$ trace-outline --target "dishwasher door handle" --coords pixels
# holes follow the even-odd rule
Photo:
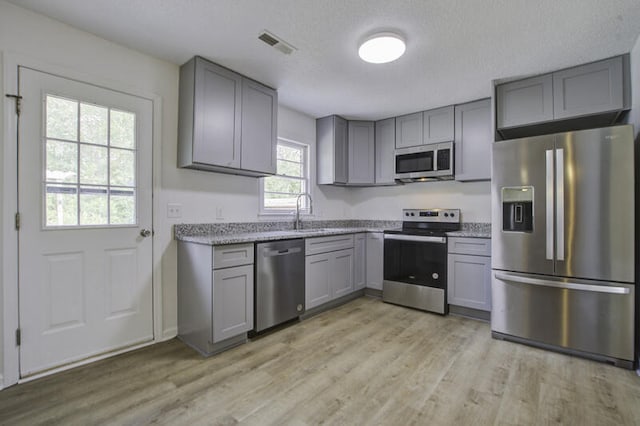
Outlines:
[[[301,248],[297,247],[293,247],[295,248],[292,248],[280,250],[265,249],[263,252],[263,256],[266,257],[270,257],[279,256],[297,253],[301,252]]]

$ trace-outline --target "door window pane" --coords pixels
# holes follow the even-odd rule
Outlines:
[[[108,218],[108,191],[106,187],[80,187],[80,225],[105,225],[109,223]]]
[[[46,180],[50,182],[60,182],[77,183],[77,156],[78,144],[74,143],[51,140],[46,140]]]
[[[46,134],[48,138],[63,139],[73,141],[77,141],[78,115],[78,102],[53,96],[46,96]]]
[[[137,223],[136,208],[137,204],[135,130],[135,114],[106,107],[46,94],[45,128],[49,137],[43,140],[45,166],[43,207],[45,227],[78,226],[132,225]]]
[[[77,187],[69,185],[47,185],[45,190],[46,196],[46,226],[72,226],[78,224],[77,213]]]
[[[110,185],[129,186],[135,186],[135,156],[133,151],[118,149],[111,149],[110,170],[111,175],[110,180]]]
[[[84,103],[80,103],[80,141],[94,144],[107,145],[108,139],[108,108],[98,106]]]
[[[135,115],[131,113],[121,111],[111,110],[110,130],[111,132],[110,141],[110,145],[125,148],[135,148]]]
[[[108,148],[84,144],[80,146],[80,184],[91,184],[106,185],[108,182],[108,166],[107,149]]]

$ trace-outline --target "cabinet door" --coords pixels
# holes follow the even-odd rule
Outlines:
[[[375,233],[367,233],[366,254],[366,287],[378,290],[382,290],[383,283],[384,247],[384,235],[380,231]]]
[[[454,140],[454,106],[450,106],[446,107],[425,111],[423,113],[423,144],[445,142]]]
[[[455,179],[458,181],[491,180],[491,147],[493,139],[491,129],[491,103],[489,98],[477,101],[455,106]]]
[[[418,146],[423,143],[423,113],[421,112],[411,114],[402,116],[396,118],[396,148],[403,148],[407,147]]]
[[[491,257],[454,254],[448,254],[448,303],[454,305],[466,307],[486,311],[491,311]]]
[[[337,183],[348,183],[348,134],[347,121],[341,117],[335,116],[334,119],[334,142],[335,146],[334,171],[334,181]]]
[[[307,310],[325,303],[331,300],[331,288],[332,271],[331,260],[333,257],[333,253],[324,253],[305,257],[305,305]]]
[[[332,256],[331,275],[332,273],[331,284],[332,285],[331,300],[348,294],[353,291],[354,275],[354,250],[351,249],[334,252],[328,254]]]
[[[241,121],[241,84],[242,78],[237,74],[197,57],[196,64],[195,81],[193,162],[198,163],[236,168],[240,167]]]
[[[374,123],[367,121],[349,121],[348,124],[348,184],[370,184],[374,183],[375,177],[375,150]]]
[[[611,59],[585,65],[553,73],[554,111],[554,118],[559,119],[623,109],[624,105],[623,92],[623,66],[622,57],[616,57]]]
[[[213,343],[245,333],[253,328],[253,265],[216,270],[213,273]]]
[[[366,254],[367,244],[366,233],[355,234],[354,257],[354,290],[364,289],[366,285]]]
[[[502,128],[526,125],[552,120],[554,118],[553,103],[553,81],[551,73],[537,77],[508,83],[497,86],[496,92],[497,100],[497,127]]]
[[[390,119],[382,120],[375,123],[375,184],[394,184],[395,162],[395,157],[394,153],[395,145],[395,117]]]
[[[277,91],[248,79],[242,79],[241,161],[239,166],[243,169],[273,174],[276,174],[277,119]]]

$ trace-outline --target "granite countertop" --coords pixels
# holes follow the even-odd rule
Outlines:
[[[192,235],[184,235],[176,236],[176,240],[209,245],[220,245],[258,242],[288,239],[317,237],[335,235],[368,232],[383,232],[385,228],[369,228],[349,227],[347,228],[324,228],[293,230],[280,230],[270,231],[222,234]]]
[[[207,245],[220,245],[258,242],[299,238],[305,238],[366,232],[380,232],[401,227],[402,221],[364,220],[336,220],[332,221],[305,221],[301,230],[292,230],[292,221],[284,222],[257,222],[214,224],[180,224],[174,226],[174,236],[176,240]],[[462,223],[461,230],[447,233],[449,237],[491,238],[491,226],[487,223]]]

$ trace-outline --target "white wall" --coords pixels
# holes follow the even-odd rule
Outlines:
[[[412,183],[401,186],[353,189],[352,204],[352,214],[354,218],[367,219],[401,220],[401,209],[406,208],[459,208],[462,212],[462,221],[467,222],[491,222],[490,191],[490,182],[476,182],[462,183],[450,181],[436,182]]]

